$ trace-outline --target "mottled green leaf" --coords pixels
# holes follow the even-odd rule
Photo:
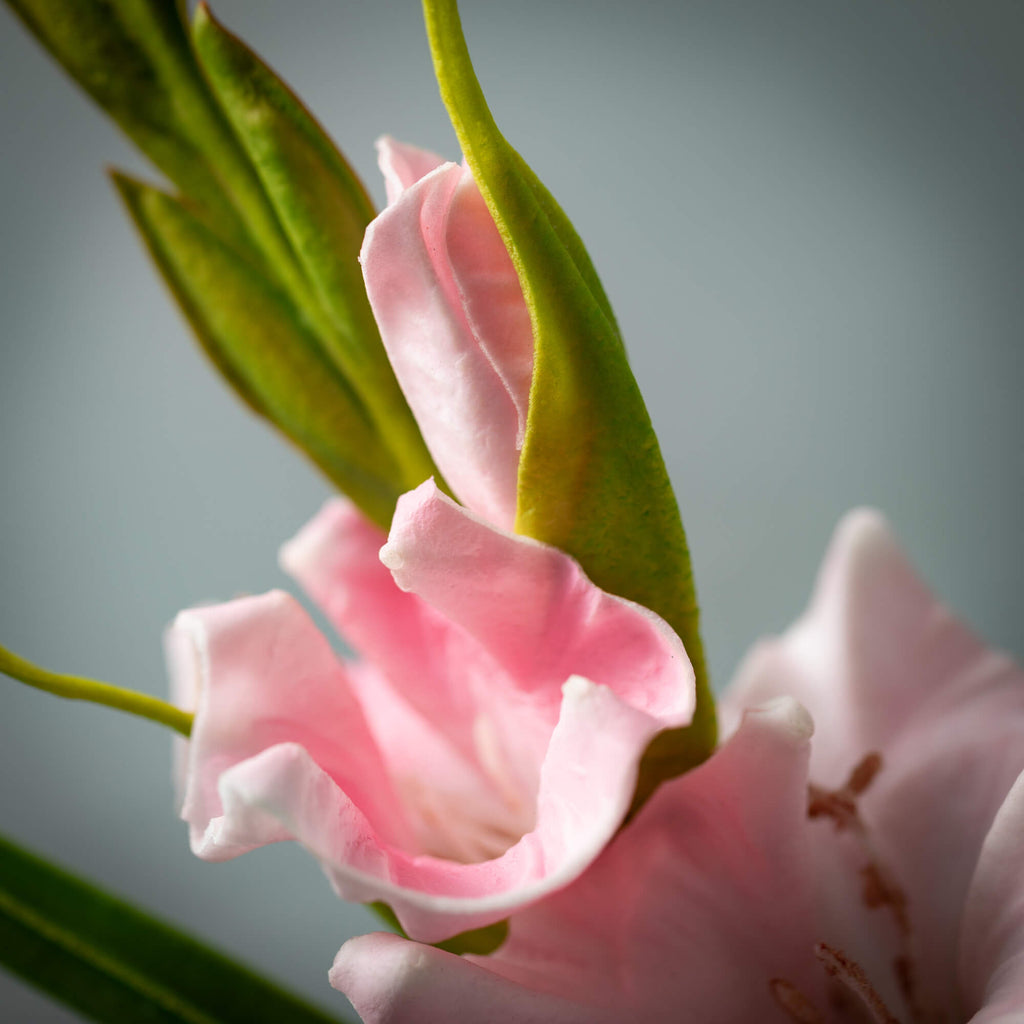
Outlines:
[[[210,358],[252,408],[272,421],[316,462],[329,478],[383,528],[388,528],[397,496],[398,472],[391,456],[376,433],[361,402],[321,350],[318,341],[299,316],[287,294],[214,233],[182,202],[156,189],[121,175],[114,175],[117,186],[152,255]]]
[[[404,488],[413,488],[436,471],[392,371],[368,303],[358,259],[364,233],[375,213],[371,200],[349,164],[298,98],[262,60],[214,19],[205,4],[198,5],[193,25],[195,51],[218,99],[248,155],[329,320],[320,334],[326,352],[363,400],[379,432],[384,436],[402,469]]]
[[[536,351],[526,439],[520,466],[516,530],[561,548],[576,557],[597,585],[647,606],[662,615],[681,636],[698,676],[698,707],[692,726],[656,738],[646,762],[641,790],[706,758],[715,744],[715,719],[699,631],[697,602],[689,555],[677,506],[650,420],[632,373],[607,300],[580,242],[561,210],[497,129],[471,65],[455,0],[423,0],[426,20],[441,93],[466,157],[513,260],[532,316]]]
[[[338,1024],[338,1018],[330,1017],[231,960],[123,902],[0,838],[0,965],[91,1019],[107,1022],[145,1024]]]

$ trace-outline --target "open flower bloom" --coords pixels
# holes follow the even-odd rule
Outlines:
[[[388,538],[343,500],[332,501],[282,552],[282,565],[297,578],[362,660],[340,660],[295,599],[278,592],[181,613],[168,636],[172,676],[179,704],[196,710],[193,732],[180,758],[183,818],[190,824],[193,850],[204,859],[221,860],[274,840],[297,839],[316,856],[341,896],[359,902],[383,900],[392,906],[409,935],[432,942],[490,923],[572,880],[594,859],[617,829],[629,807],[641,754],[655,732],[690,721],[694,702],[693,670],[677,637],[657,615],[594,587],[571,558],[546,545],[498,530],[444,496],[430,480],[400,500]]]
[[[469,169],[385,137],[377,145],[390,205],[369,226],[360,256],[368,295],[393,369],[435,462],[462,503],[499,527],[511,530],[515,515],[518,465],[525,434],[534,353],[531,320],[513,264]]]
[[[706,764],[662,787],[586,873],[562,891],[512,917],[509,940],[490,958],[461,958],[387,934],[351,939],[338,954],[331,976],[368,1022],[484,1021],[527,1022],[841,1022],[1009,1024],[1024,1018],[1024,674],[1006,658],[988,651],[929,596],[876,515],[858,511],[842,523],[826,560],[810,610],[786,635],[755,647],[724,703],[735,732]]]

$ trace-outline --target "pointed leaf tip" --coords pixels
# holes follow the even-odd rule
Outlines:
[[[201,345],[218,368],[253,409],[267,418],[311,457],[318,467],[376,523],[387,529],[399,491],[396,465],[369,421],[361,401],[321,351],[319,343],[286,294],[263,276],[258,268],[216,235],[183,201],[119,173],[113,178],[163,277],[186,314]]]
[[[368,301],[359,262],[360,246],[375,210],[363,183],[314,117],[282,79],[234,34],[230,33],[205,7],[193,19],[193,40],[198,59],[223,110],[249,158],[301,268],[309,289],[300,307],[310,315],[323,351],[361,400],[375,428],[393,454],[400,472],[399,490],[411,489],[436,471],[387,359]]]

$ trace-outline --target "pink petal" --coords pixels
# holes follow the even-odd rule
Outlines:
[[[366,663],[372,664],[384,677],[422,692],[426,712],[439,705],[438,720],[449,719],[451,702],[458,698],[446,692],[457,683],[461,638],[448,621],[417,596],[399,591],[389,570],[380,562],[379,553],[388,537],[364,517],[350,501],[338,498],[328,501],[320,512],[280,552],[281,567],[298,581],[338,631]]]
[[[512,262],[468,170],[446,163],[408,187],[368,228],[361,257],[368,295],[393,368],[437,465],[462,502],[498,526],[511,528],[515,516],[517,472],[524,435],[533,357],[533,338],[529,315]]]
[[[446,851],[464,861],[489,859],[506,849],[514,839],[534,825],[535,809],[510,809],[496,794],[494,786],[480,767],[471,733],[474,714],[457,711],[463,698],[455,684],[468,673],[470,661],[480,657],[475,644],[416,595],[400,591],[378,554],[388,538],[344,499],[333,499],[280,551],[281,566],[300,582],[331,623],[372,669],[350,669],[349,677],[416,833],[416,848],[439,856]],[[413,704],[391,681],[405,684]],[[462,722],[461,735],[453,735],[455,722]]]
[[[402,800],[413,835],[410,848],[434,856],[464,862],[486,861],[499,856],[522,835],[533,828],[536,818],[535,802],[525,803],[516,791],[496,791],[495,782],[476,758],[475,751],[465,755],[438,726],[418,712],[397,692],[387,679],[371,669],[356,665],[349,673],[372,732],[385,759],[394,788]]]
[[[577,677],[566,683],[562,712],[541,768],[536,826],[498,857],[488,861],[465,864],[428,856],[410,857],[399,851],[388,851],[388,874],[374,883],[372,897],[390,903],[408,934],[427,942],[438,941],[459,932],[489,924],[567,885],[593,861],[616,831],[629,806],[635,784],[639,756],[662,724],[624,704],[609,690]],[[327,866],[339,890],[348,898],[369,898],[351,896],[347,866],[333,862]]]
[[[229,858],[256,846],[290,837],[287,828],[265,816],[249,820],[250,829],[228,819],[224,781],[227,771],[271,750],[305,751],[336,784],[342,786],[385,838],[400,842],[406,833],[399,805],[390,787],[387,772],[340,664],[305,612],[285,593],[275,592],[181,613],[167,635],[175,694],[193,697],[196,716],[186,753],[187,775],[182,794],[181,817],[190,824],[192,848],[198,856],[213,860]]]
[[[968,894],[960,941],[960,975],[965,1005],[972,1024],[1013,1024],[1024,1018],[1024,841],[1024,777],[1023,773],[1011,789],[986,836]]]
[[[561,707],[563,682],[576,674],[613,689],[622,699],[668,727],[689,722],[694,700],[692,669],[677,637],[659,617],[632,603],[604,593],[588,581],[576,562],[553,548],[491,528],[449,500],[429,481],[400,500],[383,557],[393,566],[402,592],[374,554],[383,536],[348,505],[333,501],[282,552],[282,564],[301,582],[360,654],[388,677],[392,688],[468,761],[476,762],[510,800],[528,793],[532,810],[541,762]],[[379,736],[381,745],[390,749],[388,738]]]
[[[596,589],[571,559],[552,548],[496,530],[444,497],[430,481],[401,500],[385,551],[403,585],[420,593],[403,593],[372,554],[383,537],[346,503],[332,502],[282,553],[282,559],[371,660],[345,672],[303,613],[289,599],[274,595],[183,615],[174,635],[189,648],[175,660],[192,671],[183,681],[201,694],[190,769],[192,790],[210,796],[208,809],[187,801],[186,814],[201,833],[196,845],[207,856],[230,856],[262,841],[292,836],[312,851],[345,899],[388,901],[410,934],[430,942],[492,922],[572,881],[594,859],[615,832],[629,807],[641,754],[657,731],[689,722],[693,706],[693,673],[679,640],[656,615]],[[237,750],[220,739],[227,726],[246,741]]]
[[[822,974],[815,965],[804,818],[809,717],[789,700],[750,714],[736,736],[704,766],[664,786],[583,876],[569,887],[514,917],[509,940],[490,958],[459,958],[392,937],[368,936],[348,942],[339,953],[331,973],[332,983],[346,993],[368,1024],[428,1020],[492,1021],[499,1006],[502,1021],[606,1022],[749,1021],[782,1019],[772,989],[786,986],[821,1006]]]
[[[409,841],[388,841],[377,821],[362,811],[366,804],[348,794],[355,791],[352,780],[327,771],[298,743],[275,743],[254,756],[230,764],[220,773],[201,763],[193,768],[193,775],[215,784],[219,812],[196,837],[195,852],[212,860],[234,856],[261,843],[294,837],[315,855],[341,897],[358,902],[383,900],[391,905],[408,933],[428,943],[492,923],[568,884],[594,860],[614,833],[630,804],[639,754],[660,724],[623,704],[606,689],[576,679],[567,684],[564,708],[541,771],[537,826],[497,858],[472,864],[416,853]],[[365,772],[364,782],[387,789],[384,778]],[[343,732],[339,737],[338,751],[347,750]],[[205,729],[196,739],[210,747]]]
[[[592,1009],[525,989],[452,954],[386,933],[374,933],[353,938],[341,949],[330,972],[330,984],[346,994],[365,1024],[423,1024],[427,1022],[458,1021],[462,1024],[500,1021],[505,1024],[598,1024],[606,1018],[594,1016]]]
[[[394,204],[405,190],[445,162],[443,158],[430,151],[403,143],[385,135],[377,140],[378,164],[385,181],[387,202],[389,206]]]
[[[679,639],[661,618],[639,605],[601,591],[588,580],[577,562],[554,547],[497,530],[448,499],[430,480],[399,499],[389,539],[379,555],[400,588],[414,593],[480,643],[494,660],[538,706],[556,709],[560,685],[572,674],[608,686],[636,708],[685,725],[694,708],[693,672]]]
[[[781,639],[760,644],[742,665],[724,703],[726,720],[746,704],[789,693],[808,706],[818,726],[811,767],[812,781],[835,788],[867,753],[880,752],[884,767],[858,804],[875,857],[893,877],[907,899],[912,960],[920,982],[920,1001],[939,1008],[955,1001],[956,938],[961,910],[983,839],[1007,791],[1024,765],[1024,674],[1006,658],[989,651],[932,596],[901,553],[882,518],[863,510],[844,519],[828,552],[809,611]],[[822,862],[822,890],[833,895],[832,928],[846,930],[842,943],[849,954],[867,964],[880,954],[876,928],[852,924],[864,903],[848,877],[858,866],[847,857],[825,856]],[[853,893],[845,905],[834,894]]]

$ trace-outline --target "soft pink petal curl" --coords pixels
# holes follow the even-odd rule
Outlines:
[[[452,502],[429,481],[401,499],[383,554],[391,572],[372,556],[384,537],[346,504],[333,501],[283,552],[282,559],[368,659],[350,668],[340,661],[294,601],[280,594],[182,613],[169,640],[181,694],[198,695],[183,814],[192,826],[196,852],[219,860],[268,841],[295,837],[312,851],[344,898],[388,901],[410,934],[430,942],[492,922],[565,885],[582,872],[614,834],[629,807],[641,754],[657,731],[689,722],[694,704],[693,671],[677,638],[659,618],[590,584],[572,558],[534,541],[504,533]]]
[[[392,366],[437,465],[462,502],[498,526],[511,529],[515,517],[518,464],[524,437],[533,363],[533,337],[529,314],[513,265],[469,170],[454,164],[441,164],[412,184],[409,179],[437,159],[384,139],[379,144],[380,161],[386,176],[391,204],[369,225],[361,256],[367,291]]]

